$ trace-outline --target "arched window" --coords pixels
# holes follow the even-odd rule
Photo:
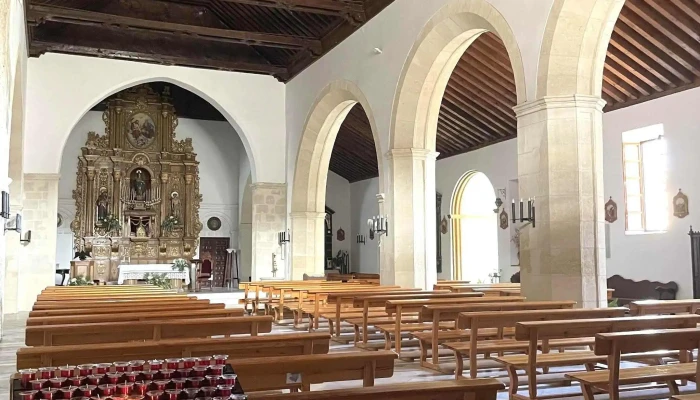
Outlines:
[[[495,197],[494,188],[486,175],[476,171],[469,171],[461,177],[455,188],[453,195],[451,207],[452,225],[452,262],[454,278],[460,280],[468,280],[474,283],[481,282],[491,282],[488,275],[498,271],[498,257],[497,216],[494,212]]]

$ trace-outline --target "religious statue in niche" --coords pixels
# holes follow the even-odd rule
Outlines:
[[[340,241],[344,241],[345,239],[345,233],[341,226],[341,228],[337,231],[337,240]]]
[[[673,199],[673,204],[674,216],[679,218],[683,218],[688,215],[689,215],[688,198],[679,188],[679,191]]]
[[[509,224],[508,217],[508,215],[504,208],[499,215],[499,222],[500,228],[504,230],[508,228]]]
[[[97,205],[97,220],[98,222],[106,220],[108,216],[108,211],[109,199],[107,193],[107,189],[102,187],[96,203]]]
[[[608,223],[612,223],[616,221],[618,217],[618,209],[617,204],[613,200],[611,196],[604,206],[605,210],[605,219]]]
[[[136,113],[130,120],[127,131],[127,139],[135,148],[144,148],[150,146],[156,138],[156,128],[153,120],[147,113]]]
[[[443,235],[448,233],[448,224],[447,217],[445,216],[443,216],[440,225],[440,231]]]
[[[135,196],[134,200],[140,201],[144,201],[147,188],[147,183],[144,176],[144,171],[138,168],[135,172],[135,178],[132,184],[132,189]]]
[[[181,219],[180,218],[181,211],[180,210],[180,200],[178,192],[175,191],[171,193],[171,201],[170,199],[171,207],[171,216],[172,216],[177,220]]]

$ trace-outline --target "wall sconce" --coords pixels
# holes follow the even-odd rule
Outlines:
[[[388,234],[388,218],[384,216],[379,215],[372,218],[368,220],[368,225],[370,229],[378,234],[379,236]]]
[[[531,222],[533,228],[536,226],[535,223],[536,214],[534,198],[532,198],[527,201],[528,212],[528,216],[524,218],[524,204],[522,198],[519,203],[520,219],[519,217],[520,222]],[[515,223],[517,219],[516,217],[516,213],[515,198],[512,201],[512,223]]]
[[[287,231],[283,231],[278,233],[278,242],[280,246],[286,243],[289,243],[291,239],[291,236],[288,230]]]
[[[364,235],[358,234],[357,237],[357,243],[360,244],[366,244],[366,237]]]
[[[494,213],[498,214],[500,208],[503,203],[502,199],[507,197],[506,196],[506,190],[504,189],[497,189],[498,194],[495,201],[496,208],[494,209]]]
[[[20,214],[16,214],[15,221],[15,226],[13,227],[9,227],[5,226],[4,229],[5,232],[10,231],[14,231],[21,234],[22,230],[22,218]]]
[[[21,235],[20,238],[20,243],[23,244],[27,244],[31,243],[31,235],[32,231],[30,230],[28,230],[25,236],[25,239],[21,239]]]
[[[2,207],[0,211],[0,217],[7,219],[10,217],[10,200],[9,193],[5,191],[2,191]]]

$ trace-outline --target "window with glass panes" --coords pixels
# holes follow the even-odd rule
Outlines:
[[[623,144],[625,198],[626,210],[626,231],[630,233],[643,232],[661,232],[667,230],[668,220],[668,201],[666,193],[666,150],[664,138],[660,136],[655,139]]]

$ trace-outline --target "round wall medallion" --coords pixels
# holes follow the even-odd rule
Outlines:
[[[57,213],[57,227],[61,227],[63,221],[62,220],[62,215],[59,213]]]
[[[207,226],[210,230],[215,231],[219,230],[221,227],[221,220],[217,217],[211,217],[207,222]]]

